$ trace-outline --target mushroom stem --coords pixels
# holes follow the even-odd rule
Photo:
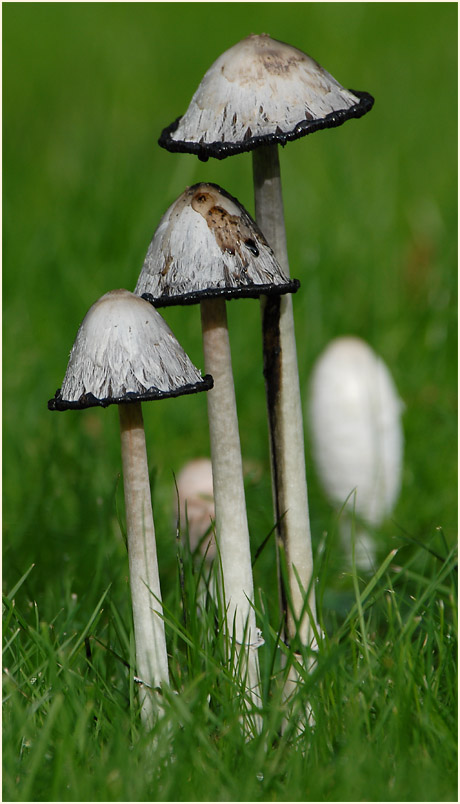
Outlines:
[[[214,386],[207,396],[216,522],[216,539],[222,572],[223,590],[226,612],[227,636],[235,638],[237,656],[241,658],[243,647],[257,644],[257,632],[253,605],[254,597],[249,535],[245,499],[242,462],[225,301],[221,299],[208,299],[200,301],[203,337],[203,347],[206,371],[213,375]],[[260,706],[260,680],[257,650],[247,647],[241,667],[255,705]]]
[[[313,637],[309,614],[305,606],[305,594],[309,590],[308,605],[315,621],[316,611],[313,578],[313,566],[304,447],[303,423],[294,326],[292,296],[288,294],[280,297],[261,297],[265,381],[268,411],[274,505],[278,538],[285,551],[292,611],[284,611],[287,621],[287,634],[290,639],[297,634],[304,645],[310,645]],[[285,273],[289,277],[289,268],[284,221],[278,145],[259,147],[253,151],[253,168],[256,220]],[[287,599],[281,588],[282,601]]]
[[[156,689],[164,682],[169,683],[168,666],[164,624],[162,617],[161,593],[156,549],[144,427],[141,402],[119,404],[121,440],[130,579],[136,652],[137,675],[147,686],[141,686],[143,693],[141,705],[141,717],[146,727],[151,728],[161,708],[149,688]]]

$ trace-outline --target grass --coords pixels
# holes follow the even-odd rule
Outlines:
[[[392,551],[366,586],[356,577],[357,597],[344,622],[336,624],[321,642],[314,673],[305,677],[292,702],[287,730],[279,734],[284,711],[281,697],[282,675],[279,641],[266,616],[265,592],[259,591],[259,621],[263,623],[266,643],[259,651],[262,665],[264,725],[262,734],[246,744],[241,734],[238,689],[224,665],[222,638],[214,626],[219,614],[209,596],[204,613],[198,617],[195,605],[200,574],[187,548],[180,548],[183,585],[178,583],[166,611],[173,685],[180,694],[166,693],[166,713],[151,739],[142,734],[137,710],[129,604],[117,609],[112,588],[107,588],[88,617],[83,615],[85,601],[74,597],[72,606],[62,608],[51,623],[44,621],[36,603],[23,612],[16,604],[35,568],[5,598],[5,671],[4,799],[9,800],[175,800],[452,800],[455,794],[456,728],[456,551],[437,557],[423,549],[409,557],[406,548]],[[308,703],[317,722],[313,729],[299,735],[297,728]],[[423,575],[412,571],[418,559],[424,561]]]
[[[456,5],[452,4],[251,3],[242,4],[3,4],[4,43],[4,203],[3,340],[4,800],[455,800],[456,796],[456,448],[456,271],[457,256]],[[375,108],[362,119],[288,145],[281,154],[291,273],[302,281],[294,303],[301,382],[305,395],[313,362],[332,337],[350,332],[365,338],[388,364],[404,402],[405,460],[402,493],[392,517],[375,534],[380,559],[373,577],[361,578],[346,565],[339,544],[335,511],[331,513],[310,465],[308,481],[318,581],[317,598],[324,633],[315,670],[300,689],[287,732],[281,735],[279,618],[273,538],[269,537],[254,566],[258,616],[267,643],[260,649],[264,695],[264,734],[247,744],[241,738],[235,685],[221,667],[222,646],[211,601],[201,620],[195,613],[198,578],[185,548],[181,588],[173,510],[175,476],[185,460],[209,452],[205,394],[144,406],[173,688],[153,752],[140,730],[135,683],[117,417],[115,410],[50,415],[45,405],[61,382],[78,325],[91,304],[110,288],[134,287],[148,243],[161,215],[189,183],[213,180],[253,210],[250,156],[202,164],[190,156],[168,154],[154,144],[162,128],[183,112],[201,75],[219,54],[251,31],[266,31],[311,53],[344,84],[375,94]],[[228,305],[253,557],[273,527],[258,305],[250,300]],[[197,365],[202,365],[198,309],[165,312],[172,329]],[[315,711],[316,729],[298,737],[295,712],[303,712],[307,700]]]

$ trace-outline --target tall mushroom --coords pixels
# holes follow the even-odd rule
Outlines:
[[[285,274],[289,275],[278,153],[277,146],[324,128],[339,126],[348,119],[360,117],[372,108],[373,99],[368,93],[346,90],[313,59],[298,49],[262,34],[249,36],[222,54],[207,71],[193,97],[185,114],[162,132],[159,144],[171,151],[194,153],[203,161],[211,157],[222,159],[234,154],[252,150],[256,217],[257,222],[274,251]],[[312,582],[312,556],[304,450],[303,427],[291,296],[261,298],[264,342],[264,369],[269,418],[275,514],[280,538],[285,550],[293,611],[288,620],[288,637],[298,633],[303,644],[311,644],[310,618],[305,610],[305,594],[309,589],[309,607],[315,619],[315,600]]]
[[[191,362],[158,312],[147,302],[126,290],[115,290],[105,294],[88,311],[78,331],[61,388],[48,403],[49,409],[59,411],[117,404],[119,408],[130,578],[136,651],[136,663],[142,691],[141,715],[146,727],[151,728],[158,710],[158,701],[152,692],[168,681],[168,666],[149,479],[141,402],[203,391],[212,387],[212,377],[203,377]]]
[[[237,645],[248,645],[248,683],[256,703],[260,703],[259,694],[257,647],[260,643],[253,606],[254,594],[240,444],[226,312],[225,299],[287,293],[297,290],[299,283],[285,277],[263,235],[239,202],[216,185],[203,183],[188,188],[166,212],[160,222],[150,245],[135,291],[157,306],[200,303],[201,311],[205,368],[214,377],[214,388],[207,396],[216,519],[216,537],[222,570],[224,599],[227,609],[227,633],[234,636]]]

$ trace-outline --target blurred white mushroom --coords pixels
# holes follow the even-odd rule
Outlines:
[[[175,522],[179,518],[180,528],[183,533],[187,527],[191,550],[194,551],[199,547],[201,554],[209,564],[215,559],[216,555],[215,535],[214,531],[215,521],[215,506],[213,492],[213,484],[212,463],[209,458],[202,457],[189,460],[181,469],[176,478],[175,501]],[[262,475],[262,465],[256,461],[243,461],[243,473],[248,482],[259,482]]]
[[[355,519],[355,563],[361,570],[370,570],[374,567],[376,548],[371,533],[391,513],[400,492],[403,455],[403,436],[401,418],[403,406],[389,371],[382,359],[361,339],[349,336],[338,338],[331,342],[317,360],[311,376],[308,410],[313,455],[318,475],[327,496],[334,507],[345,507],[340,519],[341,536],[347,551],[351,556],[353,512]]]
[[[216,550],[212,526],[215,519],[215,510],[213,490],[212,461],[208,458],[198,458],[190,461],[181,469],[176,478],[177,492],[176,506],[179,502],[179,516],[182,529],[188,528],[188,532],[191,550],[195,550],[199,546],[202,555],[210,562],[215,558]]]

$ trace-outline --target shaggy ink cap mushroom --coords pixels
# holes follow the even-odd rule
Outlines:
[[[212,387],[212,378],[208,376],[202,377],[199,371],[192,363],[159,313],[147,302],[129,291],[121,289],[111,291],[102,296],[88,311],[78,331],[62,386],[48,403],[49,410],[81,409],[91,407],[167,398],[207,390]]]
[[[299,283],[286,277],[261,232],[240,204],[215,184],[201,183],[187,189],[167,211],[160,222],[149,248],[135,291],[156,306],[200,303],[205,369],[214,379],[214,385],[207,398],[215,509],[216,539],[225,612],[225,628],[228,639],[228,659],[235,662],[233,670],[244,682],[249,692],[244,718],[251,732],[260,732],[261,717],[250,713],[261,706],[260,675],[257,650],[261,643],[255,617],[253,577],[238,422],[225,300],[237,297],[257,297],[263,294],[285,294],[296,290]]]
[[[298,280],[288,278],[282,270],[271,248],[257,225],[239,202],[216,184],[200,183],[187,188],[162,217],[149,247],[135,291],[157,307],[180,304],[194,304],[206,299],[214,298],[259,297],[263,295],[277,295],[296,292],[300,285]]]
[[[172,152],[186,152],[195,154],[204,162],[210,157],[222,159],[233,154],[250,151],[262,145],[284,144],[318,130],[339,126],[348,119],[361,117],[372,108],[374,100],[370,93],[346,89],[311,57],[294,47],[263,34],[249,36],[223,53],[207,71],[193,97],[185,114],[163,130],[159,140],[161,146]]]
[[[187,356],[158,312],[146,301],[126,290],[114,290],[101,297],[89,310],[78,331],[62,387],[47,405],[52,410],[76,409],[117,404],[119,413],[130,581],[136,654],[136,664],[141,702],[141,717],[147,729],[151,728],[162,709],[161,699],[155,693],[161,685],[169,683],[168,661],[156,545],[142,407],[142,401],[186,394],[209,389],[213,383],[211,376],[203,378]]]

